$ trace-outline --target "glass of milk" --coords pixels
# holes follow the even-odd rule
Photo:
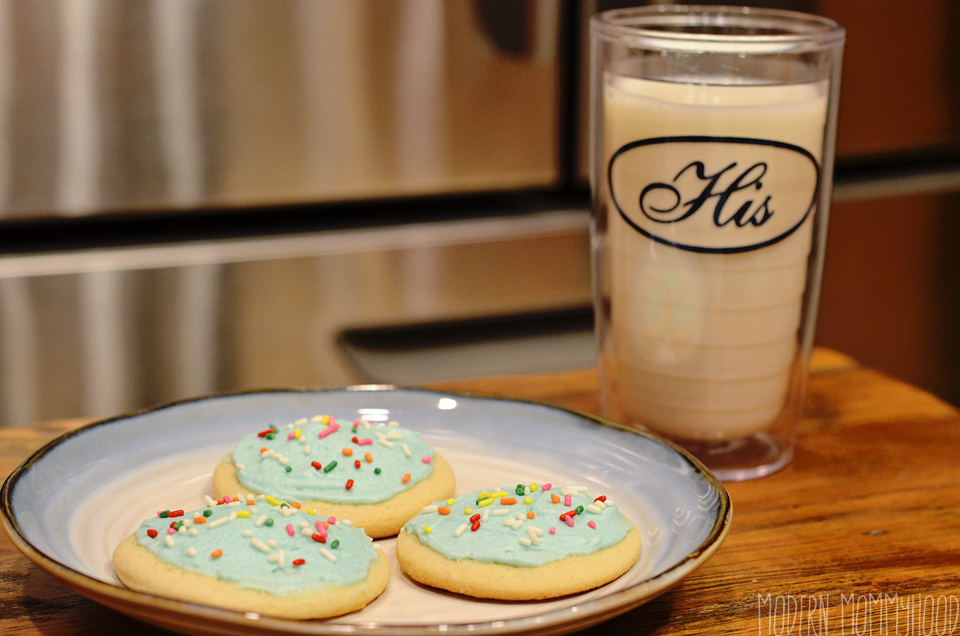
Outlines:
[[[808,362],[816,318],[832,182],[836,121],[844,30],[831,20],[795,12],[763,9],[658,5],[600,13],[591,21],[592,239],[600,396],[603,416],[657,433],[687,448],[724,480],[744,480],[769,474],[790,462],[805,392]]]

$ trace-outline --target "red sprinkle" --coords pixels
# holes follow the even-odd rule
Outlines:
[[[578,514],[577,513],[576,509],[572,509],[560,515],[560,520],[566,520],[567,516],[571,518],[576,516]]]
[[[472,524],[471,529],[473,531],[477,531],[480,527],[480,523],[481,522],[477,521]]]
[[[313,533],[315,534],[311,534],[311,538],[315,541],[321,543],[326,543],[326,537],[319,534]]]
[[[178,510],[172,511],[168,513],[168,517],[180,517],[184,515],[184,510],[180,509],[182,510]]]
[[[471,523],[475,523],[479,521],[481,517],[481,515],[479,514],[475,514],[470,517],[470,519]]]
[[[297,559],[296,559],[291,563],[295,566],[299,566],[304,564],[305,560],[301,558]]]
[[[311,466],[318,470],[322,469],[322,466],[320,462],[316,461],[311,461]]]
[[[357,436],[353,436],[351,440],[353,443],[358,444],[359,442],[359,440]]]
[[[354,483],[354,480],[352,479],[348,479],[346,483],[346,489],[349,490],[351,489]]]
[[[148,529],[147,532],[148,536],[152,538],[156,538],[158,536],[158,532],[154,529]]]
[[[355,463],[355,468],[358,468],[358,470],[361,466],[361,461],[359,460],[355,460],[354,465]]]
[[[603,495],[596,497],[594,500],[594,502],[600,501],[601,502],[605,502],[607,498],[606,497],[605,495]]]
[[[269,434],[273,432],[271,429],[267,429],[258,433],[258,437],[262,438]]]

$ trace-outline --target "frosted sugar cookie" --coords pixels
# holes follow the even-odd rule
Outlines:
[[[347,522],[320,516],[265,496],[252,500],[217,504],[211,498],[209,507],[193,511],[165,511],[145,521],[114,550],[113,561],[119,580],[128,588],[162,596],[229,609],[299,619],[335,616],[362,608],[384,591],[390,575],[386,558],[365,533]]]
[[[281,426],[269,425],[244,437],[231,454],[218,465],[214,472],[213,489],[216,497],[266,493],[339,518],[348,518],[374,538],[395,535],[404,523],[430,502],[453,495],[455,484],[454,474],[446,461],[415,432],[394,424],[375,424],[362,420],[345,423],[327,414]]]
[[[479,491],[427,506],[404,526],[397,539],[396,556],[404,572],[420,583],[475,597],[503,600],[532,600],[556,597],[588,590],[612,581],[630,569],[640,555],[640,536],[634,524],[620,513],[615,504],[604,496],[593,498],[581,487],[554,488],[549,484],[521,484],[511,489]]]

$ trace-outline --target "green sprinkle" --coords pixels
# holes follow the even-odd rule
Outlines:
[[[580,515],[583,513],[584,507],[581,505],[576,508],[576,511],[579,516]]]
[[[269,423],[269,428],[275,432],[277,431],[277,430],[276,426],[272,423],[270,425]]]
[[[517,495],[522,496],[525,494],[525,485],[523,484],[518,484],[516,487],[515,492]]]
[[[265,520],[264,525],[269,527],[273,525],[273,519],[268,518],[268,519]]]
[[[176,523],[173,528],[175,530],[179,530],[179,528],[183,525],[183,521],[181,520]]]
[[[337,465],[337,461],[335,460],[330,463],[326,465],[323,469],[325,473],[328,473],[334,469]]]
[[[375,467],[374,473],[378,475],[381,474],[381,468],[377,467],[376,469]]]
[[[206,517],[210,517],[212,514],[212,510],[210,509],[205,509],[203,512],[203,516]]]
[[[168,518],[170,510],[166,510],[162,512],[161,512],[159,516],[161,518]]]
[[[292,472],[292,468],[291,466],[287,466],[286,465],[285,470],[287,473]]]
[[[340,540],[334,540],[331,544],[331,548],[334,549],[338,548],[340,542],[338,541]]]
[[[276,439],[275,438],[275,434],[273,433],[268,433],[265,437],[265,439],[270,440]]]

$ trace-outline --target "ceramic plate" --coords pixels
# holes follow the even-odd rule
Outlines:
[[[720,483],[689,454],[654,437],[630,431],[593,416],[536,403],[388,387],[355,387],[328,391],[273,391],[227,395],[182,402],[129,416],[97,422],[60,437],[38,451],[7,479],[0,494],[2,520],[16,545],[37,565],[91,599],[147,622],[186,633],[395,634],[502,634],[536,630],[540,633],[568,633],[613,617],[656,597],[701,565],[721,545],[732,516],[728,494]],[[325,621],[294,621],[211,608],[127,590],[119,584],[111,562],[113,547],[159,509],[196,509],[204,506],[203,495],[210,492],[212,469],[240,437],[270,422],[286,422],[326,412],[340,419],[392,419],[418,432],[447,458],[457,475],[457,494],[503,484],[535,482],[589,486],[589,491],[610,495],[637,526],[643,539],[641,558],[623,577],[594,591],[547,601],[506,603],[475,600],[419,586],[403,575],[393,558],[394,539],[379,540],[392,565],[392,580],[383,595],[360,612]]]

